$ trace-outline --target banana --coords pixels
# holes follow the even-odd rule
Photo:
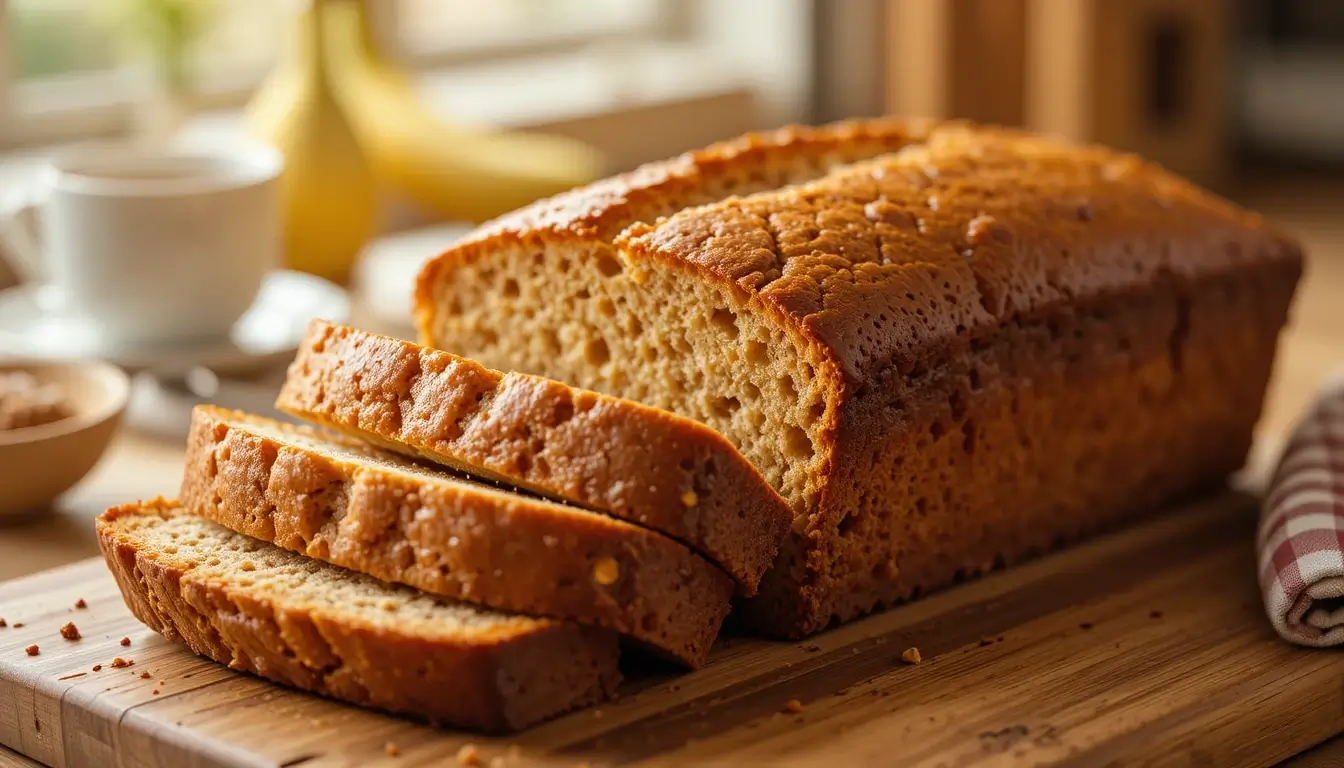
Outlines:
[[[250,102],[244,116],[250,135],[277,148],[286,161],[280,181],[280,195],[285,225],[286,266],[344,283],[358,254],[374,232],[376,213],[376,184],[372,168],[333,93],[320,23],[322,13],[330,0],[315,0],[297,19],[298,40],[292,59],[272,73]]]
[[[380,182],[410,198],[429,213],[447,219],[481,222],[539,199],[591,181],[604,173],[602,156],[583,142],[548,135],[466,129],[446,124],[428,111],[404,74],[381,59],[370,44],[365,8],[360,0],[340,0],[326,7],[323,20],[334,94],[348,116]]]

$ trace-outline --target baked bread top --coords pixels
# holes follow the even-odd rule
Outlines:
[[[634,224],[614,241],[636,267],[643,259],[670,262],[748,297],[811,343],[843,374],[846,387],[860,387],[888,364],[909,371],[925,351],[958,337],[972,338],[1014,316],[1025,315],[1080,297],[1147,287],[1156,281],[1181,281],[1265,261],[1300,262],[1300,246],[1261,218],[1133,156],[1094,146],[1074,146],[1023,133],[952,123],[929,129],[923,139],[899,151],[836,170],[812,182],[682,211],[661,222]]]
[[[385,449],[445,465],[456,470],[570,502],[638,524],[680,540],[717,563],[738,581],[740,592],[750,596],[772,562],[791,519],[789,507],[727,440],[702,424],[656,409],[524,374],[496,372],[470,360],[400,340],[314,320],[277,399],[277,408],[319,425],[336,429]]]
[[[1192,276],[1266,258],[1300,263],[1301,246],[1260,218],[1136,157],[1100,147],[1071,145],[1025,133],[961,122],[873,119],[750,134],[555,196],[489,222],[425,266],[416,284],[415,311],[422,338],[432,339],[438,282],[456,266],[518,243],[612,241],[632,257],[662,259],[761,300],[809,339],[819,342],[852,385],[860,385],[873,368],[909,358],[910,351],[1079,294],[1117,290],[1172,276]]]
[[[670,160],[648,164],[628,173],[601,180],[528,206],[484,224],[458,247],[512,234],[523,237],[542,232],[554,235],[566,233],[610,239],[633,222],[654,220],[675,211],[734,196],[778,188],[821,176],[832,169],[897,150],[925,139],[938,123],[918,120],[882,119],[838,123],[821,127],[791,126],[768,132],[752,133],[683,154]]]
[[[735,196],[770,190],[819,177],[832,168],[888,153],[922,139],[936,122],[889,119],[839,123],[822,127],[790,126],[775,131],[749,134],[599,181],[535,203],[485,223],[425,267],[418,279],[413,303],[422,338],[429,338],[437,282],[457,265],[514,244],[558,240],[611,240],[633,223],[649,222],[685,209]]]

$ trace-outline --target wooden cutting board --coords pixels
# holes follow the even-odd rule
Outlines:
[[[0,585],[0,613],[10,625],[0,631],[0,744],[55,766],[205,766],[452,765],[460,748],[471,743],[484,765],[614,764],[927,765],[1075,765],[1130,764],[1265,765],[1284,759],[1344,730],[1344,651],[1304,651],[1277,640],[1263,614],[1255,583],[1252,547],[1255,503],[1229,493],[1069,551],[938,594],[796,644],[730,638],[704,670],[684,675],[646,673],[628,682],[619,701],[575,714],[511,737],[494,738],[434,729],[285,689],[203,660],[147,631],[127,613],[101,561],[90,561]],[[84,638],[64,641],[58,627],[73,620]],[[924,662],[904,665],[900,654],[913,645]],[[796,714],[783,711],[791,698],[803,706]],[[36,642],[41,653],[29,657],[23,648]],[[112,669],[116,656],[135,664]]]

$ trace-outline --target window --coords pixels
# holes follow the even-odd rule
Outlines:
[[[391,22],[398,49],[410,59],[424,61],[454,55],[487,55],[501,51],[515,51],[587,43],[621,35],[654,34],[663,19],[659,0],[496,0],[486,3],[479,0],[400,0],[394,4]]]
[[[150,80],[129,34],[130,12],[152,0],[0,0],[0,115],[0,143],[9,144],[117,133],[131,124],[133,109],[145,100]],[[376,39],[393,55],[417,69],[426,71],[584,50],[603,41],[666,40],[685,33],[678,19],[680,9],[695,4],[686,0],[366,0],[372,8]],[[310,0],[158,0],[158,5],[190,5],[207,9],[208,26],[191,57],[199,102],[211,108],[240,106],[281,54],[287,38],[289,18]]]
[[[16,77],[21,80],[41,79],[78,73],[107,71],[115,66],[116,56],[109,37],[101,33],[95,24],[80,22],[89,9],[85,0],[9,0],[11,64]]]

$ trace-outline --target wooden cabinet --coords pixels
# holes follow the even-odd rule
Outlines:
[[[1027,0],[888,0],[885,23],[887,32],[886,103],[888,113],[942,118],[959,117],[988,123],[1019,125],[1025,120],[1024,103]]]
[[[941,117],[958,117],[1027,127],[1081,141],[1093,141],[1136,152],[1204,183],[1217,184],[1228,166],[1228,102],[1232,0],[888,0],[886,11],[886,106],[889,113]]]

